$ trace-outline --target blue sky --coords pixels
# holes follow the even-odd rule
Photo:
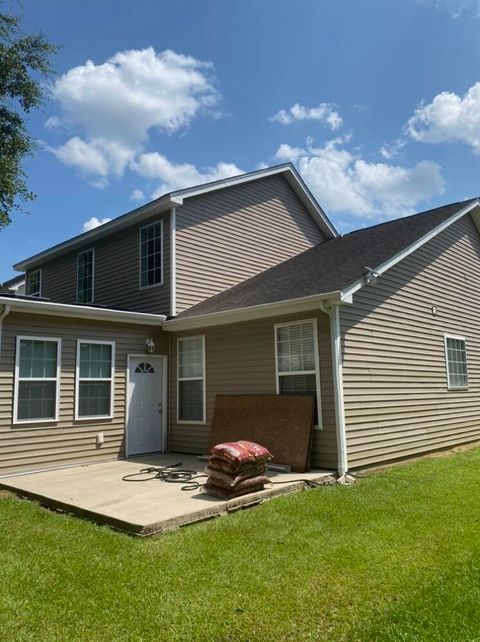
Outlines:
[[[169,1],[125,0],[24,0],[25,30],[42,30],[51,41],[63,46],[54,61],[57,75],[45,108],[29,117],[29,129],[40,142],[39,152],[25,163],[30,185],[39,198],[29,206],[30,215],[15,212],[12,225],[0,232],[0,282],[13,275],[11,264],[81,232],[87,226],[119,215],[168,190],[288,160],[293,161],[328,214],[341,232],[479,194],[480,142],[480,2],[472,0],[186,0]]]

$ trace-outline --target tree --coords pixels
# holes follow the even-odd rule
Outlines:
[[[22,210],[21,203],[33,200],[35,196],[28,188],[22,163],[26,156],[30,155],[37,145],[28,131],[25,122],[26,117],[31,110],[40,106],[45,101],[46,91],[43,81],[51,76],[53,72],[49,57],[57,51],[57,47],[49,43],[43,34],[25,35],[21,30],[19,16],[0,12],[0,229],[11,223],[11,212],[16,209]]]

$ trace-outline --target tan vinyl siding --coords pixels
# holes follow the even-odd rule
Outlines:
[[[42,264],[32,270],[42,267],[42,296],[57,302],[68,303],[77,303],[77,254],[91,248],[95,249],[94,288],[94,304],[117,308],[164,314],[170,314],[170,212],[162,215],[152,216],[149,220],[114,233],[93,243],[88,244]],[[139,288],[139,230],[143,225],[163,219],[163,284],[144,289]]]
[[[145,339],[154,335],[157,353],[166,353],[168,337],[149,327],[101,322],[91,322],[75,319],[70,320],[52,317],[11,313],[3,322],[2,340],[0,360],[0,474],[92,461],[98,461],[122,457],[124,452],[125,425],[126,363],[128,353],[145,353]],[[62,338],[59,422],[12,425],[14,380],[15,345],[16,335],[23,335]],[[114,419],[74,421],[76,342],[77,338],[116,341],[114,399]],[[95,437],[98,431],[104,432],[105,441],[103,446],[96,448]]]
[[[176,452],[205,454],[207,448],[208,436],[213,415],[216,394],[247,394],[276,393],[274,324],[286,321],[313,318],[315,314],[309,312],[287,317],[254,321],[180,333],[171,336],[170,343],[170,450]],[[206,352],[206,383],[207,417],[206,424],[177,424],[176,344],[178,336],[189,336],[205,334]],[[320,312],[318,316],[319,324],[319,344],[323,431],[315,430],[312,452],[312,467],[336,468],[336,446],[331,364],[331,354],[328,317]]]
[[[469,214],[380,277],[377,284],[366,287],[354,295],[354,305],[342,307],[341,316],[344,339],[344,393],[349,465],[353,467],[406,457],[480,439],[480,237]],[[444,346],[444,334],[465,335],[469,383],[468,391],[448,390]],[[436,317],[432,312],[432,305],[438,306]]]
[[[189,199],[176,210],[176,283],[177,313],[311,247],[326,238],[282,175],[277,175]]]

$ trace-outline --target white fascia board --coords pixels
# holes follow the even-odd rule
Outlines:
[[[335,238],[339,235],[291,163],[285,164],[252,172],[190,188],[175,191],[116,218],[98,227],[52,247],[44,251],[19,262],[13,266],[15,270],[24,272],[44,261],[81,245],[92,242],[107,235],[141,221],[156,213],[162,213],[172,207],[183,204],[184,199],[259,179],[277,174],[284,174],[297,195],[303,203],[315,222],[328,238]]]
[[[10,306],[10,312],[16,312],[73,318],[116,322],[123,323],[131,323],[143,325],[162,326],[167,316],[140,312],[126,311],[56,303],[45,301],[36,301],[6,297],[0,296],[0,305]]]
[[[189,188],[182,189],[171,193],[171,200],[178,205],[182,205],[185,198],[189,198],[225,188],[230,187],[248,182],[280,173],[284,173],[288,171],[292,171],[290,165],[286,164],[242,174],[210,183]]]
[[[284,174],[290,185],[302,202],[315,222],[329,239],[338,237],[338,233],[328,219],[326,215],[305,184],[293,166],[289,163],[244,174],[207,184],[172,192],[170,196],[172,202],[178,205],[182,205],[185,199],[204,194],[221,189],[234,186],[278,174]]]
[[[21,261],[13,266],[15,270],[23,272],[46,260],[56,256],[74,248],[97,240],[141,221],[156,213],[162,213],[167,210],[173,205],[168,195],[167,195],[120,216],[89,231],[67,240],[35,255]]]
[[[193,317],[170,319],[163,324],[163,331],[177,331],[190,330],[234,323],[289,314],[311,310],[321,307],[321,303],[327,300],[337,304],[341,302],[341,293],[337,291],[329,293],[317,294],[301,298],[263,304],[201,315]]]
[[[325,234],[327,238],[338,238],[339,234],[328,218],[324,211],[314,197],[301,177],[293,166],[289,166],[289,171],[286,175],[287,180],[295,191],[302,202],[311,215],[314,220],[320,228]]]
[[[423,236],[406,248],[388,259],[378,266],[372,268],[375,273],[381,275],[407,257],[426,243],[431,240],[458,220],[467,214],[480,204],[479,200],[475,200],[445,221]],[[351,303],[351,296],[366,284],[363,276],[343,290],[341,294],[342,301]]]

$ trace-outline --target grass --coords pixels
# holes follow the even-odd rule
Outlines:
[[[480,448],[445,457],[424,460],[369,476],[353,487],[332,486],[278,498],[252,510],[241,512],[162,536],[139,540],[69,516],[54,513],[28,501],[6,496],[0,500],[0,637],[2,641],[63,640],[268,641],[341,641],[480,640]]]

